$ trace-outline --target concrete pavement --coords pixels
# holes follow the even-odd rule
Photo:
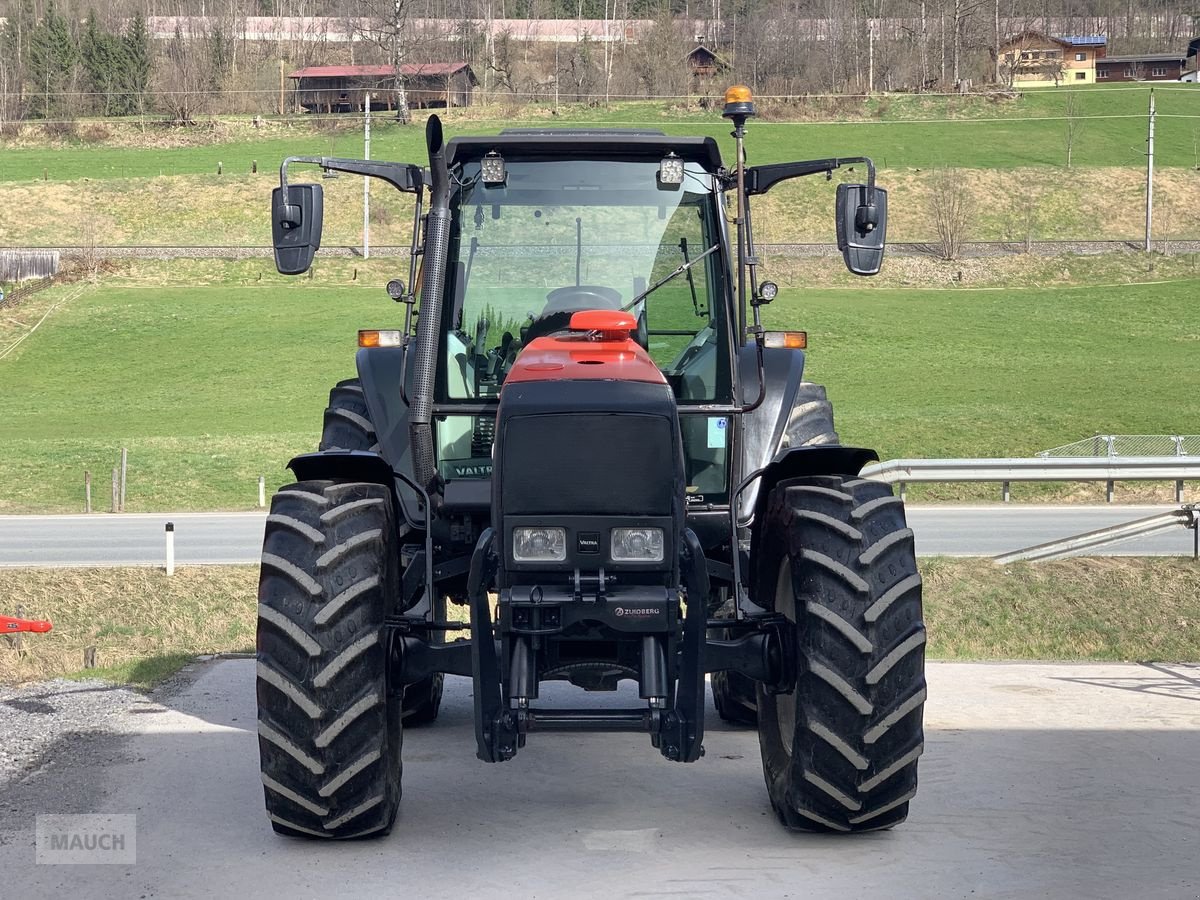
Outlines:
[[[258,778],[252,660],[210,663],[176,696],[149,699],[129,712],[124,733],[79,740],[51,755],[43,772],[0,794],[0,863],[6,895],[17,897],[346,897],[598,897],[1191,898],[1200,894],[1196,750],[1200,745],[1200,666],[981,664],[930,663],[925,752],[910,820],[893,831],[850,837],[795,835],[782,830],[767,804],[755,732],[722,727],[710,712],[705,758],[689,767],[664,761],[641,735],[533,735],[515,760],[491,767],[474,759],[469,681],[449,678],[441,720],[431,727],[407,730],[404,746],[404,800],[392,835],[365,843],[323,844],[279,838],[268,829]],[[33,866],[33,815],[39,812],[101,812],[137,814],[137,864],[132,866]],[[603,705],[638,702],[630,688],[622,696],[584,695]]]

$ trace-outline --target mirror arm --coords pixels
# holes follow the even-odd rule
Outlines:
[[[411,164],[371,161],[329,157],[307,157],[295,156],[285,158],[280,167],[280,186],[282,190],[282,201],[286,207],[288,200],[287,170],[289,165],[297,163],[313,164],[321,167],[323,171],[336,171],[378,178],[387,182],[401,192],[410,193],[418,193],[425,186],[421,168]]]
[[[779,182],[815,174],[828,174],[842,166],[856,164],[865,164],[867,168],[868,199],[874,203],[875,173],[875,165],[870,157],[842,157],[774,164],[753,167],[746,169],[746,190],[748,195],[764,194]]]

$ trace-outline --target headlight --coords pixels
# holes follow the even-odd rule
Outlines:
[[[663,558],[663,549],[664,545],[663,530],[659,528],[614,528],[611,533],[611,557],[613,561],[622,561],[661,562]]]
[[[565,529],[560,527],[518,527],[513,530],[513,559],[519,562],[559,562],[566,560],[566,536]]]

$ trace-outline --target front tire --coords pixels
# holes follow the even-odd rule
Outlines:
[[[319,450],[345,450],[379,452],[380,447],[360,379],[353,378],[340,381],[330,391],[328,406],[324,413]],[[443,674],[437,673],[422,681],[405,687],[402,708],[405,725],[414,726],[432,723],[439,713],[443,687]],[[439,599],[434,606],[434,618],[445,619],[445,599]]]
[[[384,620],[399,593],[399,557],[392,497],[386,486],[311,480],[287,486],[274,495],[266,526],[259,591],[257,646],[257,687],[260,764],[268,815],[276,832],[299,837],[348,838],[386,834],[392,827],[401,793],[401,688],[390,683]]]
[[[783,481],[769,494],[756,575],[757,602],[785,616],[796,635],[795,686],[790,693],[772,693],[758,686],[760,748],[770,801],[784,825],[798,830],[852,832],[889,828],[904,820],[917,786],[917,761],[923,749],[924,659],[925,630],[921,616],[921,579],[917,572],[912,532],[906,527],[902,503],[885,484],[855,478],[815,477]]]
[[[785,429],[780,449],[819,445],[835,445],[839,443],[839,437],[835,429],[832,405],[822,385],[803,381],[798,387]],[[739,726],[754,727],[758,721],[757,685],[752,679],[736,671],[721,671],[713,673],[710,680],[714,705],[721,719],[728,723]],[[727,629],[710,629],[710,636],[716,639],[729,639],[734,635]],[[733,618],[732,601],[719,614]]]

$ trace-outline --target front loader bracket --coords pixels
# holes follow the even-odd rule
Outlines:
[[[501,668],[495,642],[488,598],[488,591],[498,566],[498,557],[495,550],[495,530],[488,528],[481,534],[472,555],[468,578],[468,598],[471,614],[471,651],[477,757],[484,762],[500,762],[513,758],[519,745],[516,719],[504,704],[501,688]]]
[[[703,735],[705,704],[705,668],[704,661],[707,619],[707,601],[710,585],[706,559],[700,542],[690,528],[683,531],[682,574],[687,596],[687,608],[684,623],[678,681],[674,708],[667,711],[663,717],[659,751],[668,759],[680,762],[693,762],[703,756]]]

